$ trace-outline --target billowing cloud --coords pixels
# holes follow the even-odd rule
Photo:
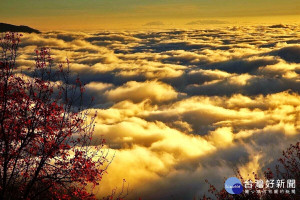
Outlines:
[[[123,100],[131,99],[134,102],[140,102],[146,99],[150,99],[154,102],[162,102],[171,100],[175,99],[178,95],[176,91],[170,86],[164,83],[159,82],[155,81],[151,81],[139,83],[140,82],[130,81],[118,88],[105,92],[105,94],[109,100],[117,102]]]
[[[192,199],[203,195],[208,187],[203,180],[207,179],[218,187],[223,187],[223,177],[235,176],[232,168],[239,168],[244,177],[255,171],[259,174],[268,167],[273,167],[282,150],[295,141],[300,140],[300,102],[299,27],[291,25],[275,25],[273,26],[251,26],[188,30],[124,31],[75,32],[46,32],[39,35],[33,34],[26,34],[21,44],[18,65],[25,73],[34,63],[34,49],[43,46],[50,47],[55,62],[64,63],[67,56],[71,63],[70,67],[72,81],[79,75],[86,88],[86,105],[92,95],[95,99],[90,111],[97,111],[94,145],[97,145],[97,138],[104,136],[107,140],[107,147],[110,156],[115,156],[102,182],[95,192],[100,197],[111,192],[116,187],[121,188],[123,178],[129,185],[129,197],[133,199],[140,197],[144,199]]]
[[[275,54],[276,56],[276,54],[283,59],[288,62],[295,63],[300,63],[300,46],[288,46],[290,47],[286,47],[279,49],[280,50],[274,52]]]

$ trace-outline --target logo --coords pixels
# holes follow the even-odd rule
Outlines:
[[[243,187],[241,182],[238,178],[234,177],[231,177],[227,179],[225,183],[225,189],[228,193],[233,194],[241,194],[243,191]]]

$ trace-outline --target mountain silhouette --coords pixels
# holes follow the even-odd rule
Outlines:
[[[10,24],[2,23],[0,23],[0,32],[16,32],[33,33],[42,33],[38,30],[34,29],[27,26],[22,25],[18,26]]]

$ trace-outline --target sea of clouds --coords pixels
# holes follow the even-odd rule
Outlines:
[[[49,47],[56,63],[64,62],[68,57],[74,77],[78,74],[86,86],[87,97],[95,96],[95,101],[90,109],[98,111],[95,138],[103,136],[107,139],[110,154],[116,154],[99,187],[95,190],[99,197],[109,193],[115,188],[121,189],[123,178],[129,186],[129,197],[133,199],[140,197],[144,199],[174,199],[189,200],[208,192],[205,178],[221,189],[226,177],[234,176],[234,169],[238,168],[245,177],[253,172],[261,173],[268,167],[273,167],[283,150],[300,139],[300,27],[291,25],[277,25],[273,26],[249,26],[196,30],[137,31],[45,32],[41,34],[26,34],[22,39],[17,65],[26,72],[28,66],[34,66],[34,49],[42,47]]]

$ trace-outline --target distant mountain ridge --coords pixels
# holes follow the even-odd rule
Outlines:
[[[0,32],[16,32],[33,33],[42,33],[38,30],[34,29],[27,26],[21,25],[20,26],[9,24],[4,23],[0,23]]]

